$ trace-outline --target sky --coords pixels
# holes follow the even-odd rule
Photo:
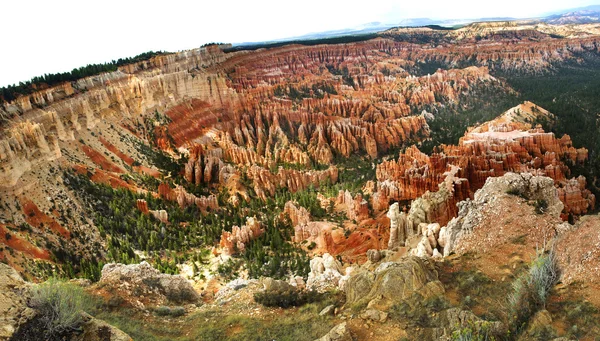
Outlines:
[[[325,31],[356,27],[369,22],[395,23],[407,18],[462,19],[493,17],[505,17],[526,18],[539,16],[554,11],[591,5],[600,4],[600,0],[512,0],[492,1],[470,0],[433,0],[423,1],[403,0],[344,0],[340,1],[314,0],[291,1],[281,0],[225,0],[193,1],[171,0],[157,1],[117,0],[7,0],[0,7],[0,31],[2,35],[0,55],[0,86],[18,83],[46,73],[64,72],[91,63],[101,63],[124,57],[130,57],[149,50],[179,51],[198,47],[207,42],[235,43],[274,40]]]

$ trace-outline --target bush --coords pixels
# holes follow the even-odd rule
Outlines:
[[[518,196],[522,198],[525,198],[525,194],[518,188],[514,188],[512,187],[506,190],[506,194]]]
[[[32,296],[29,302],[30,306],[37,311],[36,320],[42,326],[45,337],[50,339],[63,333],[75,330],[83,323],[83,312],[87,302],[86,295],[81,287],[55,279],[51,279],[46,282],[41,284],[33,289]]]
[[[258,303],[268,307],[277,307],[286,308],[294,306],[301,306],[308,303],[319,301],[322,299],[322,295],[316,291],[312,290],[305,291],[301,291],[294,289],[288,289],[290,290],[276,291],[265,291],[254,293],[254,300]]]
[[[542,214],[546,212],[548,208],[548,202],[544,199],[539,199],[534,202],[534,206],[536,214]]]
[[[551,249],[547,254],[541,253],[537,257],[532,263],[528,272],[516,279],[512,286],[512,292],[508,299],[511,328],[514,331],[519,331],[524,327],[529,319],[535,312],[544,307],[547,299],[552,289],[557,282],[560,274],[554,249]]]
[[[496,340],[490,331],[490,326],[488,322],[483,322],[485,323],[479,324],[470,323],[469,326],[456,330],[452,333],[451,340],[454,341],[492,341]]]
[[[185,308],[180,306],[172,307],[164,306],[160,306],[155,309],[155,314],[159,316],[163,316],[178,317],[185,315]]]

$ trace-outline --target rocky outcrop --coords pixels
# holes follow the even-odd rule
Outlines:
[[[327,334],[320,338],[314,341],[353,341],[352,333],[347,326],[347,322],[342,322],[331,329]]]
[[[322,257],[314,257],[310,262],[310,266],[311,270],[308,276],[307,287],[322,291],[327,289],[336,288],[343,289],[347,280],[354,269],[350,267],[344,270],[341,263],[328,253],[324,253]]]
[[[559,184],[558,191],[559,198],[565,205],[565,211],[573,214],[574,215],[583,215],[595,207],[595,197],[586,187],[586,179],[582,176],[569,179]]]
[[[44,125],[36,122],[26,121],[17,123],[0,133],[0,186],[5,187],[10,187],[14,186],[23,174],[31,170],[33,166],[41,162],[46,162],[57,159],[62,155],[60,149],[57,136],[48,134]],[[49,115],[51,120],[54,115]]]
[[[311,186],[318,188],[321,183],[328,182],[333,183],[337,182],[338,176],[338,170],[334,165],[325,170],[319,171],[312,170],[308,171],[301,171],[289,169],[279,168],[277,173],[273,173],[268,170],[255,165],[248,169],[248,177],[254,182],[254,191],[260,199],[266,201],[267,197],[273,197],[277,188],[286,188],[291,192],[295,192],[306,189]]]
[[[265,292],[279,293],[287,291],[292,291],[296,290],[296,288],[290,284],[286,282],[281,280],[277,280],[269,277],[262,279],[263,288]]]
[[[306,226],[311,220],[310,214],[305,208],[301,206],[297,203],[292,201],[287,201],[284,207],[283,214],[289,217],[291,223],[293,227],[302,226]],[[302,233],[300,228],[296,231],[301,233],[295,234],[294,241],[298,243],[306,239]]]
[[[456,251],[462,237],[472,232],[475,227],[479,225],[483,218],[482,212],[485,206],[494,205],[496,201],[505,196],[515,195],[533,202],[544,202],[545,209],[543,213],[553,216],[558,217],[563,209],[563,205],[558,196],[558,192],[551,178],[531,175],[527,173],[518,174],[514,173],[508,173],[501,177],[487,179],[485,186],[475,193],[474,200],[467,200],[459,203],[459,211],[458,216],[450,221],[447,226],[441,228],[437,234],[437,242],[431,242],[429,238],[422,241],[423,246],[418,247],[422,249],[426,248],[428,255],[432,244],[437,244],[438,252],[446,256],[452,251]]]
[[[258,221],[253,217],[248,217],[245,225],[241,227],[235,226],[234,225],[231,232],[226,231],[222,231],[220,241],[220,245],[224,250],[227,255],[237,254],[239,252],[244,252],[246,244],[260,236],[264,231],[259,221]]]
[[[169,222],[168,217],[168,212],[165,210],[149,210],[149,213],[155,218],[160,221],[164,223],[168,223]]]
[[[161,183],[158,187],[158,193],[161,198],[172,201],[176,201],[182,209],[183,208],[193,205],[197,206],[201,211],[205,212],[208,210],[214,210],[219,208],[217,197],[215,195],[203,196],[198,197],[193,194],[187,192],[183,186],[177,185],[173,190],[167,183]]]
[[[441,228],[437,222],[432,224],[420,224],[421,232],[420,234],[422,237],[416,249],[411,250],[412,254],[419,257],[426,257],[441,258],[442,254],[439,249],[444,249],[446,242],[446,234],[440,234]]]
[[[4,263],[0,263],[0,340],[9,340],[18,328],[23,325],[35,315],[35,311],[27,306],[28,294],[28,286],[14,269]]]
[[[415,294],[423,300],[444,294],[444,287],[437,277],[437,273],[432,263],[428,260],[416,257],[407,257],[398,262],[383,262],[373,271],[366,269],[358,269],[346,282],[344,290],[346,294],[346,305],[365,305],[369,308],[387,311],[392,305],[402,303],[414,298]]]
[[[598,41],[598,29],[575,25],[555,26],[533,23],[519,25],[509,22],[499,22],[497,23],[475,23],[464,27],[458,30],[446,31],[433,30],[428,28],[397,28],[383,32],[381,36],[394,38],[394,42],[386,40],[379,41],[382,50],[392,55],[422,61],[436,61],[446,65],[456,65],[467,62],[505,71],[532,74],[543,72],[552,68],[552,63],[558,63],[577,59],[577,52],[595,51]],[[417,44],[410,43],[419,39],[436,41],[436,49],[416,48]]]
[[[0,106],[0,185],[20,193],[27,187],[43,211],[51,211],[44,192],[64,185],[52,175],[56,168],[73,168],[97,182],[141,193],[155,190],[127,172],[140,172],[170,182],[188,181],[188,185],[172,188],[164,183],[158,187],[159,196],[185,207],[195,206],[205,213],[218,208],[217,196],[195,196],[196,189],[213,193],[225,188],[234,207],[255,195],[266,201],[281,189],[295,192],[338,180],[338,168],[330,165],[339,159],[362,154],[374,159],[429,137],[428,122],[440,106],[461,106],[464,98],[483,89],[510,91],[503,83],[490,75],[489,69],[546,71],[552,62],[570,59],[578,52],[597,50],[597,32],[589,31],[587,38],[555,39],[542,32],[517,32],[518,40],[487,28],[479,41],[461,29],[439,35],[463,34],[448,40],[436,37],[434,45],[386,39],[392,32],[372,40],[357,43],[310,46],[292,45],[254,51],[224,53],[216,46],[171,54],[121,67],[115,72],[105,73],[36,92]],[[371,207],[376,214],[387,210],[391,202],[413,201],[409,208],[398,207],[398,214],[407,216],[403,229],[397,224],[391,247],[396,248],[407,235],[421,233],[420,223],[445,222],[458,214],[456,203],[471,196],[490,177],[510,172],[531,172],[552,177],[558,186],[560,199],[565,202],[565,215],[587,213],[594,205],[594,197],[583,187],[583,179],[570,180],[564,158],[576,163],[585,161],[587,151],[573,148],[569,137],[558,138],[524,122],[548,113],[526,102],[504,119],[468,132],[458,146],[445,146],[429,157],[410,147],[398,160],[383,162],[377,169],[377,184],[373,187]],[[317,244],[313,252],[328,252],[335,255],[362,254],[369,249],[380,249],[388,230],[363,223],[370,217],[369,206],[361,197],[344,194],[332,199],[358,227],[337,229],[333,223],[302,221],[297,217],[295,240]],[[453,67],[424,75],[419,64],[429,61]],[[137,208],[167,222],[167,213],[139,201]],[[181,170],[164,155],[152,153],[148,148],[161,149],[177,161],[182,154],[189,158]],[[65,211],[66,203],[57,202],[57,212]],[[72,198],[79,214],[85,207]],[[158,173],[150,163],[164,163]],[[509,54],[502,51],[507,43],[514,50]],[[446,182],[448,172],[453,172],[454,180]]]
[[[504,324],[498,321],[488,321],[480,318],[471,311],[458,308],[449,308],[435,314],[429,321],[429,325],[434,326],[430,328],[425,328],[419,331],[415,337],[422,340],[451,340],[457,334],[453,333],[458,330],[464,330],[470,328],[473,330],[486,330],[489,336],[500,337],[506,334],[506,330]]]
[[[390,220],[390,238],[388,244],[388,249],[395,249],[404,245],[409,238],[416,235],[420,235],[423,229],[423,224],[434,222],[441,224],[445,224],[458,213],[457,204],[460,200],[469,199],[468,182],[466,179],[460,179],[455,176],[458,171],[458,167],[451,167],[451,171],[444,174],[446,177],[443,182],[439,184],[439,189],[435,192],[426,192],[420,197],[414,200],[411,204],[408,212],[400,212],[398,203],[392,204],[388,211],[387,216]]]
[[[155,218],[156,219],[164,223],[169,223],[168,216],[168,212],[165,210],[149,210],[148,205],[148,203],[143,199],[137,199],[136,204],[137,209],[141,212],[145,214],[149,214]]]
[[[73,140],[75,135],[83,128],[92,129],[98,122],[106,117],[116,116],[128,119],[136,118],[173,105],[190,96],[203,100],[213,105],[224,106],[235,105],[237,98],[234,91],[227,88],[223,77],[205,72],[193,72],[200,64],[211,65],[215,62],[223,59],[221,50],[209,52],[201,49],[171,55],[167,57],[155,59],[162,62],[142,62],[121,70],[81,79],[72,86],[63,85],[19,98],[13,102],[3,104],[0,110],[4,116],[13,117],[19,115],[19,119],[4,126],[0,138],[0,175],[1,183],[13,187],[22,174],[30,169],[33,164],[61,157],[59,142]],[[145,64],[147,68],[152,68],[154,72],[142,72],[146,68],[139,65]],[[213,96],[213,92],[220,92],[218,98]]]
[[[189,158],[184,170],[184,178],[190,183],[200,185],[198,184],[203,184],[207,185],[213,183],[217,183],[224,177],[225,166],[222,160],[223,154],[223,150],[218,148],[208,150],[199,145],[198,145],[191,149]]]
[[[143,213],[147,214],[148,212],[149,214],[149,210],[147,201],[143,199],[137,199],[136,204],[137,209]]]
[[[393,249],[404,245],[406,238],[406,227],[405,229],[406,220],[404,212],[400,213],[398,203],[393,203],[390,207],[386,216],[390,221],[390,236],[388,244],[388,249]]]
[[[118,292],[125,292],[124,297],[131,297],[134,301],[131,303],[143,309],[145,307],[136,300],[141,293],[147,298],[152,298],[157,305],[166,301],[170,301],[178,304],[195,302],[200,298],[188,280],[178,275],[169,275],[161,273],[146,262],[140,262],[142,263],[125,265],[123,264],[111,263],[104,265],[99,283]]]

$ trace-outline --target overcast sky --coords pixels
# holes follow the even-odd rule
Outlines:
[[[244,42],[274,40],[316,32],[354,27],[371,22],[394,23],[407,18],[455,19],[493,17],[535,17],[552,11],[597,4],[600,0],[504,0],[500,1],[460,0],[397,1],[389,0],[344,0],[340,1],[314,0],[289,1],[283,0],[214,0],[192,1],[170,0],[159,1],[107,0],[96,1],[90,0],[8,0],[1,3],[0,26],[2,49],[0,53],[0,86],[17,83],[45,73],[63,72],[91,63],[100,63],[153,50],[177,51],[194,48],[208,42]]]

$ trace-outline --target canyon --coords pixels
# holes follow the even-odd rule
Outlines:
[[[398,337],[417,330],[422,338],[449,337],[451,319],[483,324],[485,299],[478,293],[466,295],[454,275],[470,266],[491,279],[482,288],[495,281],[504,287],[520,275],[526,257],[536,257],[535,248],[553,239],[566,283],[587,282],[584,272],[597,270],[597,262],[588,260],[581,249],[597,254],[593,236],[597,228],[595,178],[590,170],[599,151],[562,132],[563,112],[550,112],[512,87],[509,80],[555,73],[561,65],[584,65],[587,57],[599,55],[600,24],[562,25],[505,22],[471,24],[459,29],[397,28],[378,33],[375,38],[336,44],[292,45],[243,50],[212,44],[193,50],[159,55],[103,73],[27,94],[0,104],[0,259],[29,281],[41,281],[52,275],[90,280],[86,287],[92,294],[109,297],[112,286],[125,300],[110,309],[130,308],[143,315],[152,306],[174,303],[168,297],[170,280],[210,308],[235,305],[259,291],[264,280],[265,291],[313,289],[322,293],[337,289],[345,295],[345,309],[338,304],[323,315],[339,324],[328,333],[355,333],[367,338],[363,327],[380,323]],[[403,307],[407,311],[445,295],[455,308],[444,310],[436,326],[414,328],[411,322],[398,329],[383,324]],[[477,303],[459,303],[454,296],[476,297]],[[596,285],[573,291],[588,297]],[[268,315],[274,312],[253,302],[253,309]],[[190,303],[186,311],[205,309]],[[396,286],[402,290],[402,298],[393,295]],[[497,320],[492,324],[498,331],[504,326]],[[144,291],[141,301],[134,293]]]

